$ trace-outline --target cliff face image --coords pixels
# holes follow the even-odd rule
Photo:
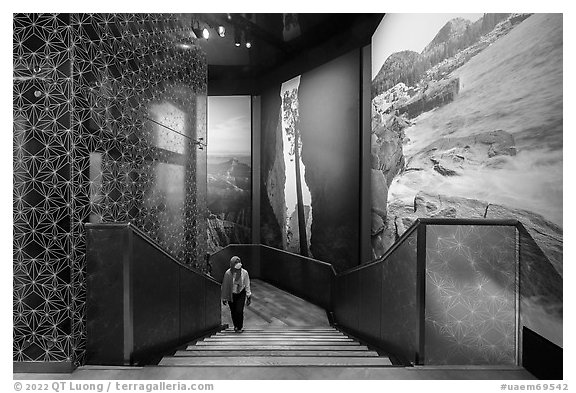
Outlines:
[[[499,218],[515,218],[522,222],[543,253],[546,263],[536,262],[538,258],[526,257],[526,268],[534,273],[527,282],[524,310],[530,310],[531,325],[557,343],[562,341],[562,177],[562,16],[555,14],[488,14],[476,22],[451,21],[442,29],[408,69],[415,72],[399,75],[384,66],[373,84],[372,118],[372,241],[374,258],[381,256],[418,217]],[[545,291],[535,282],[539,279],[549,288],[560,288],[560,292]]]
[[[284,191],[286,179],[281,128],[281,108],[280,85],[263,94],[262,101],[262,132],[261,141],[262,147],[261,152],[262,156],[261,171],[261,208],[260,212],[261,228],[261,240],[263,244],[280,249],[286,249],[286,231],[285,227],[286,217],[286,205]]]
[[[375,256],[389,247],[398,235],[393,228],[386,228],[387,235],[379,233],[386,227],[388,205],[401,203],[412,207],[416,193],[422,191],[442,195],[464,197],[535,212],[561,228],[562,151],[561,74],[561,22],[548,15],[509,15],[476,42],[423,73],[423,77],[412,86],[401,83],[374,98],[372,104],[373,117],[372,144],[374,238],[388,237],[388,241],[375,240]],[[429,57],[433,48],[441,45],[440,36],[458,36],[445,33],[439,34],[422,54]],[[461,57],[470,52],[477,53],[461,65]],[[445,76],[437,80],[427,80],[429,74]],[[514,180],[516,176],[529,182]],[[475,24],[482,26],[483,18]],[[544,195],[542,189],[551,190]]]
[[[302,158],[305,168],[305,179],[311,195],[312,221],[311,225],[310,250],[314,258],[331,263],[339,271],[358,265],[359,243],[358,223],[359,219],[359,183],[358,170],[359,166],[358,93],[359,79],[357,70],[358,52],[352,52],[301,76],[299,91],[300,122],[302,141]]]
[[[293,212],[288,222],[287,233],[286,237],[287,239],[287,251],[298,254],[299,252],[300,254],[299,227],[297,210],[297,206]],[[307,239],[307,244],[310,245],[311,233],[312,215],[310,206],[306,205],[304,207],[304,215]],[[310,250],[308,250],[308,255],[311,256]]]
[[[214,252],[230,244],[251,243],[250,231],[251,221],[251,168],[247,163],[243,163],[235,158],[231,158],[226,161],[208,164],[207,197],[208,202],[207,206],[210,214],[208,218],[208,247],[210,252]]]

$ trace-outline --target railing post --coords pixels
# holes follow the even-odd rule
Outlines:
[[[416,290],[417,327],[417,344],[418,351],[415,357],[415,363],[418,365],[423,365],[425,360],[425,323],[426,283],[426,224],[420,223],[420,224],[417,230],[417,257]]]

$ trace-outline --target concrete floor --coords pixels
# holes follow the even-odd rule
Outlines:
[[[149,366],[137,368],[115,367],[101,367],[85,366],[77,369],[72,374],[13,374],[14,380],[278,380],[282,379],[297,380],[531,380],[536,379],[525,370],[512,368],[502,369],[475,367],[460,368],[392,367],[378,367],[374,368],[356,367],[251,367],[174,367]]]

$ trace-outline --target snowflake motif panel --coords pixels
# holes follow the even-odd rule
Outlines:
[[[72,360],[72,328],[70,303],[71,291],[71,218],[70,199],[71,193],[70,168],[71,131],[70,127],[71,67],[68,51],[71,40],[68,17],[63,15],[14,14],[13,19],[13,266],[13,360],[19,362],[30,361],[59,362]]]
[[[514,365],[516,361],[516,274],[517,270],[516,255],[516,228],[511,226],[443,226],[427,225],[426,230],[426,294],[425,317],[425,364],[492,365]]]
[[[197,201],[205,196],[198,193],[198,180],[206,175],[197,171],[197,162],[207,160],[194,141],[205,137],[205,114],[198,114],[199,110],[205,110],[207,69],[205,58],[192,35],[190,25],[182,16],[163,14],[81,14],[72,16],[74,101],[73,183],[74,279],[73,298],[75,353],[78,364],[82,364],[85,341],[85,242],[83,225],[87,222],[130,222],[142,230],[175,258],[185,263],[196,265],[205,251],[198,247],[198,237],[205,234],[205,224],[200,223],[203,216]]]
[[[206,224],[202,218],[204,209],[206,155],[194,141],[206,137],[206,60],[192,35],[190,21],[185,16],[166,14],[15,14],[13,18],[13,111],[14,323],[14,361],[71,361],[80,366],[83,362],[85,339],[85,222],[131,222],[142,229],[165,250],[181,261],[198,267],[205,250]]]

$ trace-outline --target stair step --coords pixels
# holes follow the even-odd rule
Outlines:
[[[192,350],[178,351],[172,356],[179,357],[215,357],[219,356],[228,357],[278,356],[312,356],[319,357],[323,356],[336,357],[340,356],[365,357],[376,357],[379,355],[374,351],[365,350],[361,351],[319,350],[272,350],[269,349],[265,350],[216,350],[196,351]]]
[[[258,340],[243,340],[223,341],[219,340],[213,341],[200,341],[196,343],[197,346],[216,345],[241,345],[246,346],[269,345],[308,345],[312,346],[317,345],[331,345],[348,346],[346,345],[354,346],[361,345],[357,342],[353,341],[338,341],[316,340],[264,340],[260,339]]]
[[[281,335],[277,336],[266,337],[257,335],[253,336],[243,336],[243,334],[238,334],[235,336],[229,337],[225,336],[217,337],[209,337],[204,339],[203,341],[208,342],[226,342],[249,341],[275,341],[284,340],[297,341],[315,342],[317,341],[344,342],[355,341],[350,338],[345,336],[339,337],[328,337],[306,336],[301,336],[295,337],[285,336]]]
[[[162,366],[266,366],[343,366],[359,366],[363,367],[376,366],[391,366],[392,364],[388,358],[384,357],[316,357],[294,356],[288,356],[286,357],[166,357],[158,364]]]
[[[232,344],[226,345],[216,345],[196,345],[188,346],[186,350],[193,351],[229,350],[302,350],[331,351],[335,350],[342,351],[368,351],[367,347],[363,345],[285,345],[257,345],[249,346]]]
[[[255,327],[244,327],[244,331],[267,332],[277,332],[275,331],[286,332],[290,331],[297,332],[339,332],[339,330],[334,328],[328,327],[316,327],[294,326],[266,326],[261,328]],[[224,332],[233,332],[235,328],[228,328],[220,331]]]
[[[255,336],[259,337],[276,336],[306,337],[346,337],[343,333],[337,332],[321,332],[317,333],[311,332],[257,332],[243,331],[242,333],[232,332],[221,332],[214,335],[211,337],[238,337],[239,335],[244,336]]]

